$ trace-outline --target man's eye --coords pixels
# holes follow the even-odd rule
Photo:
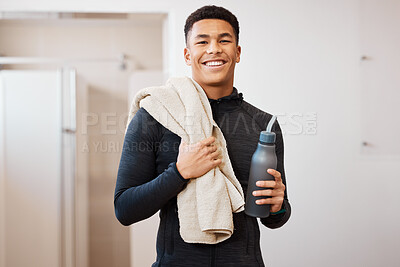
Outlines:
[[[208,42],[204,41],[201,41],[196,44],[206,44]]]
[[[226,40],[221,40],[221,42],[231,43],[230,42],[232,41]]]

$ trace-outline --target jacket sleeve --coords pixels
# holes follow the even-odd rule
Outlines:
[[[276,133],[276,145],[277,165],[277,169],[281,174],[282,180],[285,185],[285,191],[283,204],[281,208],[286,210],[286,212],[280,214],[274,215],[270,215],[269,217],[260,219],[261,223],[267,227],[273,229],[278,228],[282,226],[289,220],[291,213],[291,206],[288,199],[287,192],[287,186],[285,173],[284,166],[284,146],[282,132],[278,122],[276,121],[273,126],[272,131]]]
[[[156,158],[155,158],[159,132],[159,123],[154,120],[142,107],[135,115],[128,127],[125,137],[117,177],[114,199],[114,205],[116,217],[122,224],[126,226],[150,217],[165,205],[169,200],[177,195],[182,190],[186,183],[186,181],[177,170],[175,162],[169,164],[168,168],[163,172],[157,176],[156,171]]]

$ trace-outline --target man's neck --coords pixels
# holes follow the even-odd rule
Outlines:
[[[232,94],[233,90],[233,83],[224,85],[212,86],[207,85],[199,83],[196,81],[203,89],[209,99],[218,99],[228,95]]]

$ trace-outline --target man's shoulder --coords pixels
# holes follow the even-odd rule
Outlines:
[[[244,100],[241,106],[253,119],[262,129],[266,128],[266,127],[272,116],[271,114],[260,109],[255,106]]]
[[[135,114],[129,124],[135,124],[152,123],[157,122],[154,118],[154,117],[149,114],[142,106]]]
[[[165,127],[162,126],[147,110],[142,107],[136,112],[136,113],[133,117],[128,126],[127,133],[138,133],[138,130],[139,131],[144,134],[151,135],[162,135],[165,131]]]

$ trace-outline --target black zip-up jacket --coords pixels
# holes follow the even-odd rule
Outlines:
[[[228,239],[215,245],[205,244],[194,244],[184,242],[179,233],[179,225],[176,195],[185,187],[187,182],[180,174],[176,167],[176,162],[181,138],[164,127],[151,116],[145,109],[141,108],[130,122],[125,137],[115,190],[114,203],[116,216],[123,225],[130,225],[150,217],[160,210],[160,221],[156,244],[157,254],[156,262],[152,266],[172,267],[187,266],[193,267],[218,266],[227,267],[231,266],[240,267],[264,266],[260,246],[260,233],[257,219],[248,216],[243,212],[233,214],[234,228],[234,234]],[[238,94],[237,89],[233,88],[232,94],[216,100],[209,99],[214,119],[222,131],[227,143],[228,153],[236,176],[242,186],[244,194],[246,194],[251,158],[257,146],[260,132],[265,129],[272,116],[256,108],[243,100],[242,93]],[[291,213],[291,209],[286,192],[283,207],[286,212],[260,220],[262,224],[269,228],[278,228],[287,222]],[[276,121],[272,129],[276,134],[276,152],[278,161],[277,169],[282,175],[283,182],[286,186],[284,166],[284,149],[282,135],[279,125]]]

